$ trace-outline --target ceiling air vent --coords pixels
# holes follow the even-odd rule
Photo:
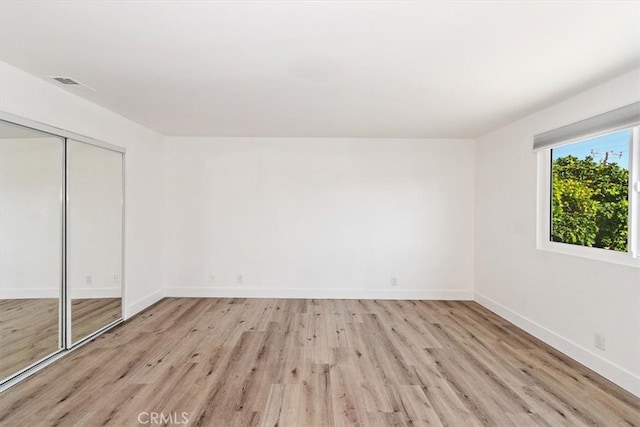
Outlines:
[[[81,85],[80,83],[76,81],[71,78],[67,77],[52,77],[52,79],[62,84],[67,85]]]
[[[92,92],[96,92],[96,90],[90,87],[85,84],[74,79],[70,77],[54,76],[49,76],[48,78],[54,81],[58,84],[66,86],[69,88],[73,88],[75,92],[82,91],[86,89]]]

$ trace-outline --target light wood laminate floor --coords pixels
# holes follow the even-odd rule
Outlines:
[[[552,426],[571,425],[640,426],[640,400],[473,302],[353,300],[171,299],[163,301],[0,395],[0,425],[60,426],[137,425],[139,413],[159,412],[174,418],[186,412],[189,426],[343,426],[362,425],[381,426],[428,425],[473,426],[477,425]]]
[[[36,299],[0,299],[0,379],[6,378],[49,355],[55,353],[59,348],[59,300],[55,298],[38,298]],[[72,300],[72,333],[74,342],[78,341],[121,317],[121,300],[117,298],[89,298]]]

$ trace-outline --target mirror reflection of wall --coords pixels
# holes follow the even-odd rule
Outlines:
[[[61,348],[59,330],[62,265],[62,217],[63,139],[55,136],[24,127],[0,121],[0,379],[5,378],[54,353]]]
[[[122,209],[123,203],[122,154],[117,152],[71,140],[67,140],[67,284],[71,301],[71,333],[73,344],[105,326],[121,318],[122,274]]]

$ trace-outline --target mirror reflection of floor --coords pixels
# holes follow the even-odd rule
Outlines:
[[[44,298],[40,299],[0,299],[0,379],[5,378],[22,369],[55,352],[58,348],[58,298]]]
[[[58,298],[42,298],[40,299],[0,299],[0,379],[5,378],[55,352],[58,348],[58,329],[59,325],[58,304]],[[72,300],[72,334],[75,342],[121,317],[121,300],[117,298],[101,298]]]
[[[72,330],[73,344],[101,328],[113,322],[121,317],[121,298],[95,298],[93,299],[78,299],[72,300]]]

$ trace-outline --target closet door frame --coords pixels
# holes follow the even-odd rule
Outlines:
[[[15,373],[11,376],[0,380],[0,393],[46,367],[50,364],[90,341],[101,334],[123,322],[126,303],[125,229],[126,209],[126,149],[122,147],[49,125],[6,112],[0,110],[0,120],[47,133],[62,138],[61,160],[62,164],[61,191],[61,253],[60,259],[61,267],[61,283],[59,303],[59,313],[58,350],[45,358]],[[119,319],[99,329],[76,343],[71,344],[71,317],[69,292],[67,284],[67,205],[68,201],[67,186],[67,140],[72,140],[116,152],[122,155],[122,203],[121,207],[122,215],[121,240],[121,310]]]

